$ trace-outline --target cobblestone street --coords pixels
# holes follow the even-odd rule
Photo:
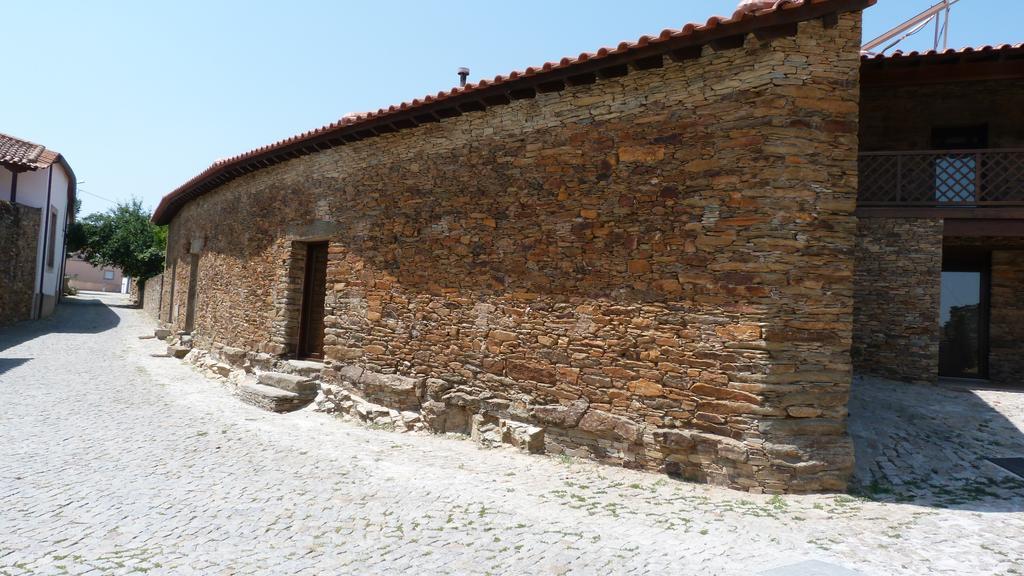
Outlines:
[[[162,342],[137,338],[153,332],[154,322],[115,298],[87,295],[65,305],[53,319],[0,330],[0,574],[664,574],[747,575],[812,560],[834,564],[864,575],[1022,575],[1024,566],[1024,482],[983,460],[988,457],[1023,456],[1024,394],[992,391],[974,393],[905,385],[897,395],[886,395],[888,383],[859,381],[851,409],[858,446],[859,496],[770,497],[677,482],[664,477],[558,458],[523,455],[510,449],[483,449],[464,439],[373,430],[308,410],[286,415],[270,414],[244,404],[179,360],[150,356],[164,351]],[[928,412],[905,407],[920,400]]]

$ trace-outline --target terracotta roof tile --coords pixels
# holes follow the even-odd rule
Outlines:
[[[556,62],[548,62],[539,67],[529,67],[522,71],[513,71],[506,75],[497,75],[490,81],[483,80],[427,96],[374,112],[346,116],[328,125],[216,162],[207,169],[164,197],[154,212],[153,221],[167,224],[177,210],[177,206],[189,200],[201,186],[210,185],[215,179],[221,183],[233,177],[226,171],[236,171],[247,163],[293,145],[335,132],[348,130],[364,124],[368,127],[384,117],[447,101],[459,97],[521,80],[569,69],[627,53],[650,49],[655,46],[685,39],[697,42],[702,38],[734,27],[756,29],[763,25],[768,27],[772,22],[769,17],[800,9],[842,11],[859,10],[875,4],[877,0],[777,0],[773,2],[753,2],[753,9],[739,10],[729,17],[713,16],[703,24],[688,23],[679,29],[665,29],[657,36],[643,36],[634,42],[623,42],[613,48],[603,47],[592,53],[582,53],[574,58],[566,57]]]
[[[58,153],[48,150],[44,146],[0,133],[0,164],[20,170],[35,170],[48,167],[59,157]]]
[[[862,54],[862,60],[878,62],[885,61],[894,61],[915,59],[938,58],[952,56],[961,56],[975,54],[1014,54],[1019,53],[1024,54],[1024,43],[1017,44],[987,45],[980,47],[965,47],[957,49],[918,51],[905,52],[901,51],[896,51],[889,55],[881,54]]]

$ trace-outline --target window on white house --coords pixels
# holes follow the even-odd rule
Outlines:
[[[107,270],[109,271],[104,271],[103,276],[104,274],[104,279],[109,280],[113,280],[114,278],[114,273],[115,272]]]
[[[53,269],[55,264],[56,242],[57,212],[55,208],[51,207],[49,227],[49,232],[47,252],[47,269]]]

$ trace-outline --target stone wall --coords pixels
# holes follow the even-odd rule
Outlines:
[[[853,363],[858,372],[906,381],[934,383],[937,378],[939,345],[939,319],[943,246],[943,221],[939,218],[861,218],[858,227],[854,307]]]
[[[795,492],[845,488],[853,455],[845,430],[852,332],[860,14],[846,14],[830,29],[817,20],[800,24],[798,36],[765,42],[748,37],[745,47],[717,52],[707,47],[702,58],[608,79],[327,150],[240,177],[187,204],[171,223],[162,314],[183,327],[192,248],[198,245],[196,346],[211,350],[228,347],[281,356],[293,353],[304,241],[330,240],[326,339],[327,379],[358,388],[382,373],[401,376],[433,430],[465,431],[469,419],[492,417],[544,427],[544,449],[756,491]]]
[[[153,318],[159,318],[162,295],[162,287],[163,275],[159,275],[146,280],[142,294],[142,304],[143,310]],[[133,281],[136,285],[138,283]]]
[[[134,278],[130,278],[128,284],[128,296],[129,300],[133,305],[138,306],[142,303],[143,296],[140,292],[138,282]]]
[[[37,247],[41,214],[39,209],[5,201],[0,201],[0,321],[0,326],[31,318],[35,283]]]
[[[995,148],[1024,147],[1024,108],[1020,104],[1020,96],[1024,91],[1024,80],[993,80],[984,81],[898,86],[864,86],[862,91],[860,137],[862,149],[868,151],[925,150],[932,148],[932,126],[966,126],[987,124],[989,128],[989,146]]]
[[[994,383],[1011,386],[1024,386],[1024,247],[1016,250],[996,250],[992,252],[990,338],[990,349],[989,364],[990,378]]]

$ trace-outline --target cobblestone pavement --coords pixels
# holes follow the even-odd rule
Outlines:
[[[0,330],[0,574],[598,574],[667,574],[744,575],[809,560],[827,561],[867,575],[1024,575],[1024,490],[999,469],[979,462],[983,456],[1019,454],[1024,395],[995,392],[968,393],[920,387],[861,381],[852,410],[861,454],[861,496],[766,497],[683,483],[653,475],[500,449],[488,450],[455,438],[371,430],[309,410],[282,416],[252,409],[178,360],[150,357],[162,344],[136,338],[154,328],[141,312],[84,299],[64,307],[54,319]],[[944,474],[954,472],[952,497],[943,497]],[[968,462],[964,469],[930,463]],[[893,406],[920,403],[920,410]]]

